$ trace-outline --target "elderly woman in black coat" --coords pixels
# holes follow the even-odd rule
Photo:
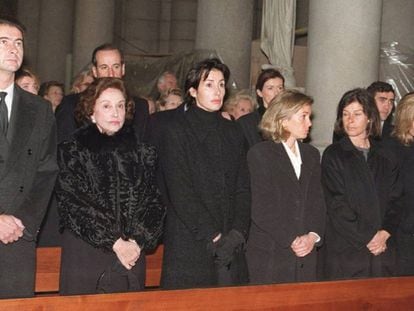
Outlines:
[[[165,209],[161,202],[159,192],[155,185],[155,173],[156,153],[154,148],[137,142],[134,132],[127,122],[132,119],[133,107],[127,96],[122,80],[114,78],[96,79],[83,94],[77,112],[78,120],[90,123],[77,131],[72,140],[66,141],[59,145],[58,162],[60,169],[56,189],[61,226],[63,230],[62,245],[62,260],[60,286],[61,294],[79,294],[109,292],[132,291],[143,289],[145,281],[145,251],[154,247],[161,234]]]
[[[355,89],[345,93],[339,103],[335,127],[335,131],[344,137],[338,142],[331,145],[325,150],[322,160],[322,181],[326,199],[328,215],[324,249],[325,269],[325,276],[329,279],[337,279],[367,277],[392,276],[395,272],[395,244],[394,237],[399,221],[398,199],[401,194],[401,188],[398,181],[398,172],[396,163],[391,154],[384,149],[373,137],[378,136],[380,132],[380,123],[379,114],[373,99],[365,89]]]
[[[311,110],[312,98],[293,90],[283,92],[274,99],[265,113],[259,126],[265,140],[253,146],[248,153],[248,162],[251,179],[252,203],[252,220],[247,247],[247,258],[250,280],[252,284],[310,281],[316,280],[317,264],[317,257],[316,246],[321,244],[324,231],[326,209],[320,179],[320,156],[318,150],[310,145],[300,142],[307,137],[311,124]]]
[[[161,159],[170,203],[167,212],[166,227],[164,237],[164,256],[161,283],[162,288],[184,288],[239,284],[247,281],[247,269],[245,261],[244,245],[247,237],[250,218],[250,200],[249,183],[244,140],[237,124],[222,117],[220,111],[225,93],[225,87],[229,77],[229,70],[219,59],[208,59],[195,65],[188,73],[185,84],[186,95],[185,104],[189,106],[188,110],[175,114],[167,130],[163,144],[164,148]]]

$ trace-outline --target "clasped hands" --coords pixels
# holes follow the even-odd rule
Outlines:
[[[386,243],[390,235],[387,231],[383,230],[379,230],[374,236],[368,244],[366,245],[370,252],[375,256],[377,256],[386,251],[387,248]]]
[[[228,234],[224,236],[220,233],[214,239],[208,243],[207,248],[215,258],[216,265],[224,267],[227,266],[231,263],[234,253],[239,247],[242,248],[245,242],[244,236],[238,231],[233,229]]]
[[[113,250],[117,256],[117,257],[121,263],[127,270],[131,270],[136,263],[136,262],[139,258],[141,253],[141,249],[135,240],[130,239],[128,240],[124,240],[120,238],[114,243],[113,248]]]
[[[18,241],[23,235],[23,231],[25,228],[21,220],[11,215],[2,214],[1,216],[0,214],[0,241],[5,244],[12,243]]]
[[[304,235],[296,237],[294,241],[292,242],[290,246],[293,251],[297,257],[304,257],[310,253],[313,249],[315,244],[318,237],[314,234],[309,233]]]

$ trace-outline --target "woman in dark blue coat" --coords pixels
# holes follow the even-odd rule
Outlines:
[[[248,162],[251,179],[252,203],[252,219],[247,248],[247,256],[250,280],[252,284],[310,281],[316,280],[317,264],[317,257],[316,246],[321,244],[324,231],[326,209],[320,179],[320,156],[318,151],[314,146],[300,142],[307,137],[311,124],[311,106],[313,99],[299,92],[290,90],[282,93],[274,99],[264,115],[259,127],[266,141],[254,145],[248,152]]]
[[[328,216],[324,249],[324,270],[326,279],[334,279],[391,276],[395,274],[395,234],[399,220],[399,210],[397,201],[401,193],[401,187],[399,186],[397,165],[391,154],[384,149],[373,137],[378,136],[380,132],[380,123],[378,111],[372,97],[363,89],[355,89],[345,93],[338,106],[337,117],[335,131],[343,137],[340,141],[329,146],[324,152],[322,160],[322,179],[326,200]]]

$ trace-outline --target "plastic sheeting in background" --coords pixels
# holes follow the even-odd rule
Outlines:
[[[153,96],[157,93],[156,88],[157,80],[162,73],[166,71],[171,71],[177,75],[178,85],[182,90],[184,87],[185,77],[194,64],[207,58],[217,57],[217,58],[221,59],[215,50],[197,50],[195,51],[178,53],[173,55],[165,56],[154,56],[138,55],[140,56],[128,55],[125,56],[126,62],[126,73],[125,80],[129,91],[134,95],[149,96]],[[234,81],[229,81],[228,85],[235,85]]]
[[[406,46],[401,45],[397,42],[387,42],[381,44],[380,63],[380,80],[388,83],[392,85],[395,91],[396,99],[396,104],[407,93],[414,91],[414,50],[413,50]]]

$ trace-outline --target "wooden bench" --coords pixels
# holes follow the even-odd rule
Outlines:
[[[57,293],[59,289],[60,262],[61,258],[61,247],[41,247],[37,249],[37,258],[36,271],[35,292],[38,293]],[[149,254],[147,254],[146,271],[146,287],[158,287],[160,283],[163,250],[163,246],[159,246],[156,250]]]
[[[307,310],[336,310],[412,310],[414,305],[414,277],[407,277],[403,278],[389,278],[325,282],[254,286],[202,289],[180,290],[162,290],[133,293],[75,296],[38,297],[27,299],[10,299],[0,300],[0,310],[16,311],[25,310],[57,310],[68,311],[87,310],[92,311],[121,310]]]

